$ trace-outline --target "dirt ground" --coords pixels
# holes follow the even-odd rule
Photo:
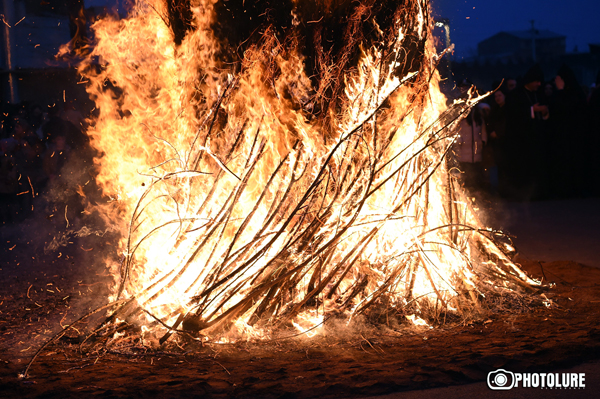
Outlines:
[[[30,370],[30,379],[19,379],[18,375],[46,338],[103,300],[110,279],[102,265],[94,263],[94,251],[105,251],[111,240],[70,237],[69,245],[47,253],[35,246],[51,238],[40,236],[33,242],[22,232],[23,226],[3,227],[0,264],[0,371],[0,397],[29,397],[62,398],[88,396],[117,397],[159,397],[314,398],[358,398],[402,391],[463,384],[485,380],[488,372],[501,368],[519,372],[547,372],[600,358],[600,269],[565,261],[542,263],[522,259],[523,268],[531,275],[557,285],[544,294],[554,303],[549,307],[535,307],[522,314],[499,314],[471,324],[448,325],[433,329],[412,327],[397,331],[369,331],[341,338],[325,333],[319,338],[308,339],[298,338],[257,344],[209,345],[186,351],[147,351],[141,349],[133,354],[120,354],[116,351],[95,355],[82,356],[73,350],[74,342],[62,341],[42,352]]]

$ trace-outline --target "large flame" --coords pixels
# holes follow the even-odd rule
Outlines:
[[[481,296],[496,286],[513,287],[537,283],[528,279],[493,242],[491,230],[482,229],[467,197],[460,190],[447,159],[455,137],[453,130],[460,118],[477,99],[459,100],[449,109],[438,87],[437,56],[431,41],[427,2],[406,0],[387,32],[374,21],[369,22],[377,40],[361,43],[358,60],[352,67],[321,69],[319,83],[307,75],[306,58],[292,39],[280,42],[277,34],[266,27],[235,64],[224,61],[225,45],[214,34],[216,0],[192,0],[187,31],[177,38],[168,17],[170,1],[151,0],[138,2],[127,19],[102,19],[93,25],[97,42],[91,56],[79,69],[89,80],[88,90],[99,111],[88,132],[102,156],[98,158],[98,180],[107,195],[115,199],[105,216],[124,234],[120,247],[124,261],[115,267],[115,299],[134,298],[129,315],[142,315],[142,321],[159,329],[183,327],[207,332],[231,329],[254,333],[259,328],[290,322],[304,332],[333,313],[350,318],[371,309],[376,314],[391,312],[436,317],[443,312],[461,312],[478,307]],[[416,65],[407,66],[409,52],[420,55]],[[330,89],[337,75],[341,91]]]

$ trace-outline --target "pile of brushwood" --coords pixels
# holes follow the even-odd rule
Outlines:
[[[451,155],[458,122],[476,102],[471,98],[461,99],[429,120],[423,111],[431,105],[430,87],[441,55],[430,55],[430,25],[427,0],[381,1],[248,1],[216,1],[212,29],[222,44],[216,63],[229,69],[231,77],[216,100],[197,94],[198,133],[189,139],[193,147],[173,163],[166,157],[153,170],[157,171],[129,218],[128,238],[115,300],[76,320],[41,347],[39,353],[65,335],[77,340],[81,352],[100,350],[116,339],[139,346],[141,329],[162,331],[157,344],[164,345],[174,334],[184,340],[220,339],[242,319],[244,327],[284,332],[298,315],[313,309],[325,325],[330,318],[359,319],[377,323],[397,323],[416,313],[435,325],[530,301],[528,294],[541,288],[510,261],[510,240],[500,232],[480,227],[458,203],[468,202],[454,173]],[[228,104],[238,101],[241,90],[257,70],[270,97],[286,102],[319,136],[314,138],[326,151],[315,155],[305,137],[285,115],[278,116],[285,138],[283,155],[264,173],[264,160],[277,144],[260,123],[251,130],[243,114],[228,113]],[[177,225],[175,247],[189,245],[183,261],[155,277],[148,286],[137,292],[132,280],[144,263],[134,255],[156,232]],[[385,225],[409,218],[418,226],[412,245],[370,262],[367,256],[371,246],[386,239]],[[190,0],[167,0],[161,19],[171,28],[174,46],[180,46],[197,27]],[[177,306],[164,317],[152,310],[152,302],[182,283],[182,275],[197,268],[196,279],[189,281],[184,291],[191,298],[185,310]],[[146,213],[163,198],[171,209],[198,206],[190,215],[210,215],[201,219],[174,217],[159,225],[144,224]],[[443,286],[437,281],[445,278],[433,265],[431,249],[451,251],[462,264],[448,266],[453,272]],[[288,82],[280,62],[301,55],[306,79],[302,87]],[[389,209],[377,214],[364,212],[368,203],[392,185]],[[263,173],[260,188],[253,205],[242,210],[238,205],[259,173]],[[391,148],[401,134],[410,134],[411,139],[398,149]],[[413,295],[418,284],[431,287],[428,295]],[[443,220],[434,219],[433,206],[443,207]],[[193,175],[184,191],[178,188],[184,176]],[[235,117],[241,121],[236,132],[229,129]],[[260,207],[268,209],[259,222],[255,216]],[[365,73],[364,57],[368,57],[370,71]],[[118,77],[106,77],[118,88]],[[426,282],[414,281],[419,274]],[[409,133],[399,133],[409,125]]]

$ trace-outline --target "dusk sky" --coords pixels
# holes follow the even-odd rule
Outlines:
[[[588,52],[588,43],[600,43],[600,0],[430,0],[434,15],[450,19],[451,25],[451,39],[456,45],[455,55],[460,58],[473,55],[477,48],[477,43],[503,30],[525,30],[531,28],[530,20],[535,20],[536,29],[550,30],[567,36],[567,51],[572,52],[576,44],[580,52]],[[119,0],[85,0],[86,6],[104,4],[114,4]]]
[[[431,0],[431,5],[436,16],[444,17],[450,19],[451,29],[451,39],[456,45],[455,55],[460,58],[470,56],[477,49],[477,43],[503,30],[525,30],[531,28],[531,19],[535,20],[536,29],[550,30],[567,36],[567,52],[573,51],[575,44],[581,52],[588,52],[588,43],[600,43],[600,0]]]

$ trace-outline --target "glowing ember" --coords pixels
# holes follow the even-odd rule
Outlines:
[[[414,315],[410,315],[406,316],[407,319],[412,322],[415,326],[428,327],[429,327],[429,324],[423,319],[413,314]]]
[[[318,334],[318,326],[332,316],[349,320],[361,314],[375,321],[411,315],[413,323],[425,326],[439,321],[441,315],[479,312],[484,296],[537,284],[517,268],[494,242],[496,232],[481,228],[470,201],[461,191],[447,159],[455,139],[454,128],[478,98],[458,101],[449,108],[440,92],[428,10],[424,1],[343,3],[347,27],[331,33],[327,2],[290,3],[289,24],[281,27],[266,19],[247,41],[237,44],[218,38],[214,28],[226,31],[218,17],[222,4],[215,0],[170,1],[152,0],[139,2],[126,20],[103,19],[94,24],[97,45],[79,70],[90,82],[88,89],[99,111],[88,132],[100,152],[98,182],[114,201],[102,209],[108,222],[124,233],[119,249],[124,261],[113,268],[118,279],[112,300],[127,300],[116,312],[124,319],[144,325],[144,338],[153,331],[166,340],[172,331],[185,331],[227,340],[231,337],[263,337],[272,327],[295,326],[300,333]],[[328,39],[337,35],[337,43],[327,48]],[[250,7],[250,1],[240,2],[236,7]]]

